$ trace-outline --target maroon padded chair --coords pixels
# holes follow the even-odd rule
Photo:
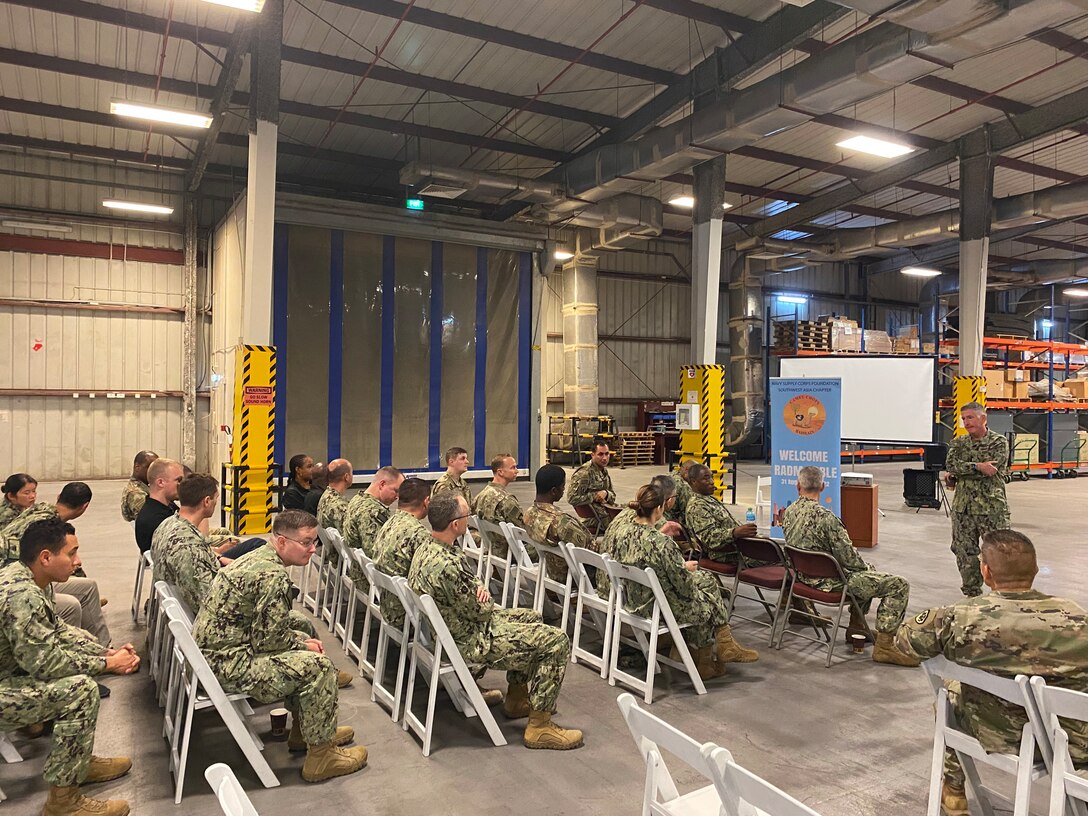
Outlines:
[[[729,615],[771,628],[770,646],[775,643],[779,620],[791,578],[784,556],[779,545],[771,539],[754,537],[735,541],[739,557],[739,567],[736,571],[729,606]],[[734,613],[735,601],[739,596],[759,603],[771,617],[771,623]],[[756,595],[740,594],[741,584],[753,588]],[[769,600],[764,591],[777,594],[777,598]]]
[[[860,607],[845,591],[833,592],[819,590],[803,583],[804,578],[818,579],[829,578],[838,580],[845,586],[846,578],[837,559],[831,554],[820,551],[801,549],[785,545],[783,550],[792,578],[788,596],[790,605],[793,598],[801,598],[817,605],[836,608],[831,635],[819,630],[822,638],[814,637],[806,633],[783,630],[779,635],[776,648],[781,649],[784,635],[788,634],[827,646],[826,667],[830,668],[838,630],[845,627],[842,623],[842,613],[848,606],[858,612],[864,620]],[[866,621],[865,626],[869,638],[874,639]],[[809,615],[804,611],[795,610],[797,614]]]

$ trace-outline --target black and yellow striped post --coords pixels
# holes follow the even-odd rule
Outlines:
[[[225,508],[228,517],[237,520],[232,531],[241,535],[269,533],[274,505],[276,468],[274,461],[276,374],[277,364],[275,347],[246,344],[236,350],[233,441],[231,456],[232,483],[226,493],[230,506]]]
[[[966,434],[967,430],[963,426],[960,416],[963,406],[973,402],[986,407],[986,382],[984,377],[978,376],[955,376],[953,383],[954,413],[954,435],[958,437]]]
[[[733,468],[728,462],[733,457],[725,448],[725,438],[727,424],[726,405],[727,398],[725,365],[692,365],[681,367],[679,403],[698,406],[699,426],[697,430],[681,430],[679,461],[693,459],[707,465],[715,473],[716,495],[721,498],[723,489],[731,489]]]

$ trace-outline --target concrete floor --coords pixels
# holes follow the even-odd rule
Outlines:
[[[359,774],[310,787],[297,774],[301,761],[280,742],[268,742],[265,755],[282,782],[278,789],[263,789],[213,713],[198,714],[183,804],[175,808],[161,723],[148,674],[106,680],[114,692],[102,705],[96,737],[97,753],[132,755],[136,764],[129,777],[89,789],[93,795],[128,798],[134,814],[219,814],[202,774],[205,766],[221,760],[232,765],[262,815],[284,816],[313,801],[322,812],[435,816],[439,814],[633,814],[640,811],[643,767],[614,701],[620,692],[583,665],[571,665],[564,684],[557,721],[584,729],[586,746],[574,753],[530,752],[520,744],[521,726],[498,719],[510,745],[494,749],[479,725],[442,706],[431,758],[423,759],[418,743],[370,701],[370,685],[360,679],[340,694],[340,722],[355,726],[357,739],[370,749],[370,766]],[[699,740],[715,741],[731,750],[737,760],[827,816],[924,814],[932,732],[932,698],[921,671],[873,664],[869,659],[839,659],[827,670],[814,645],[789,638],[780,652],[765,651],[768,630],[739,620],[734,628],[740,641],[763,650],[760,662],[731,669],[729,675],[708,684],[709,694],[698,698],[685,681],[661,679],[652,711]],[[881,544],[862,555],[879,569],[907,576],[912,586],[910,613],[959,599],[959,581],[949,549],[950,525],[942,512],[906,508],[901,499],[901,464],[869,465],[881,484]],[[1037,542],[1042,570],[1036,587],[1085,602],[1085,593],[1076,576],[1088,567],[1082,522],[1077,521],[1087,483],[1079,480],[1035,480],[1008,486],[1014,526]],[[95,498],[86,516],[77,523],[86,572],[100,582],[115,642],[144,643],[144,629],[133,626],[129,614],[135,552],[130,525],[119,517],[120,480],[93,483]],[[40,775],[48,741],[16,741],[27,761],[16,765],[0,764],[0,783],[9,798],[2,809],[13,815],[39,813],[46,789]],[[616,492],[625,500],[658,469],[613,470]],[[737,504],[753,503],[756,476],[768,473],[761,464],[742,464]],[[352,666],[326,631],[325,646],[341,667]],[[532,498],[532,483],[522,481],[513,490],[523,502]],[[679,766],[674,769],[680,785],[697,782],[694,774]],[[53,498],[60,486],[41,484],[40,498]],[[502,688],[503,675],[491,672],[485,682]],[[267,706],[256,712],[262,729],[267,731]]]

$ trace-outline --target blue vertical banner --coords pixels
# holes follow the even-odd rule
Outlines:
[[[796,486],[798,472],[804,466],[816,466],[822,471],[826,486],[821,498],[822,505],[840,517],[841,429],[841,380],[837,378],[772,378],[770,382],[771,446],[771,496],[772,536],[780,538],[783,534],[780,523],[781,514],[798,496]]]

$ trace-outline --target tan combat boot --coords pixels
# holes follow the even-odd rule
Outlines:
[[[944,816],[969,816],[968,802],[965,794],[965,790],[961,787],[956,787],[948,781],[944,781],[942,789],[941,804],[941,811]]]
[[[848,645],[852,645],[852,635],[864,635],[866,642],[872,643],[872,638],[864,622],[864,617],[860,615],[858,611],[851,606],[850,611],[850,618],[845,637],[845,641]]]
[[[874,662],[911,667],[916,667],[920,665],[920,659],[914,658],[904,653],[897,648],[892,634],[880,632],[876,634],[876,640],[872,656]]]
[[[299,753],[307,751],[308,747],[302,736],[298,718],[293,718],[292,728],[288,737],[288,748],[290,752]],[[333,746],[340,746],[350,742],[354,739],[354,731],[352,727],[348,726],[338,726],[335,731],[332,741]]]
[[[706,646],[695,650],[693,655],[698,673],[701,679],[706,680],[714,679],[727,674],[727,669],[724,663],[716,659],[714,646]]]
[[[349,672],[342,670],[337,670],[337,688],[344,688],[350,685],[353,681],[354,675]]]
[[[719,662],[724,663],[732,662],[745,663],[757,662],[759,656],[757,651],[741,647],[733,638],[730,627],[727,623],[717,630],[716,637],[717,658]]]
[[[528,717],[531,711],[529,701],[527,685],[510,683],[503,705],[503,714],[510,719],[519,719]]]
[[[340,776],[352,774],[362,769],[367,764],[368,750],[362,746],[347,748],[338,747],[332,742],[319,746],[309,746],[301,774],[303,779],[308,782],[318,782]]]
[[[576,729],[565,729],[552,722],[551,713],[539,711],[529,711],[529,721],[524,732],[523,741],[526,747],[533,749],[560,750],[569,750],[578,748],[583,745],[583,735],[581,731]]]
[[[86,777],[81,784],[92,784],[116,779],[128,773],[132,766],[132,761],[127,757],[100,757],[92,755]]]
[[[130,812],[128,803],[123,800],[98,800],[80,795],[78,785],[71,786],[51,786],[48,797],[42,812],[42,816],[127,816]]]

